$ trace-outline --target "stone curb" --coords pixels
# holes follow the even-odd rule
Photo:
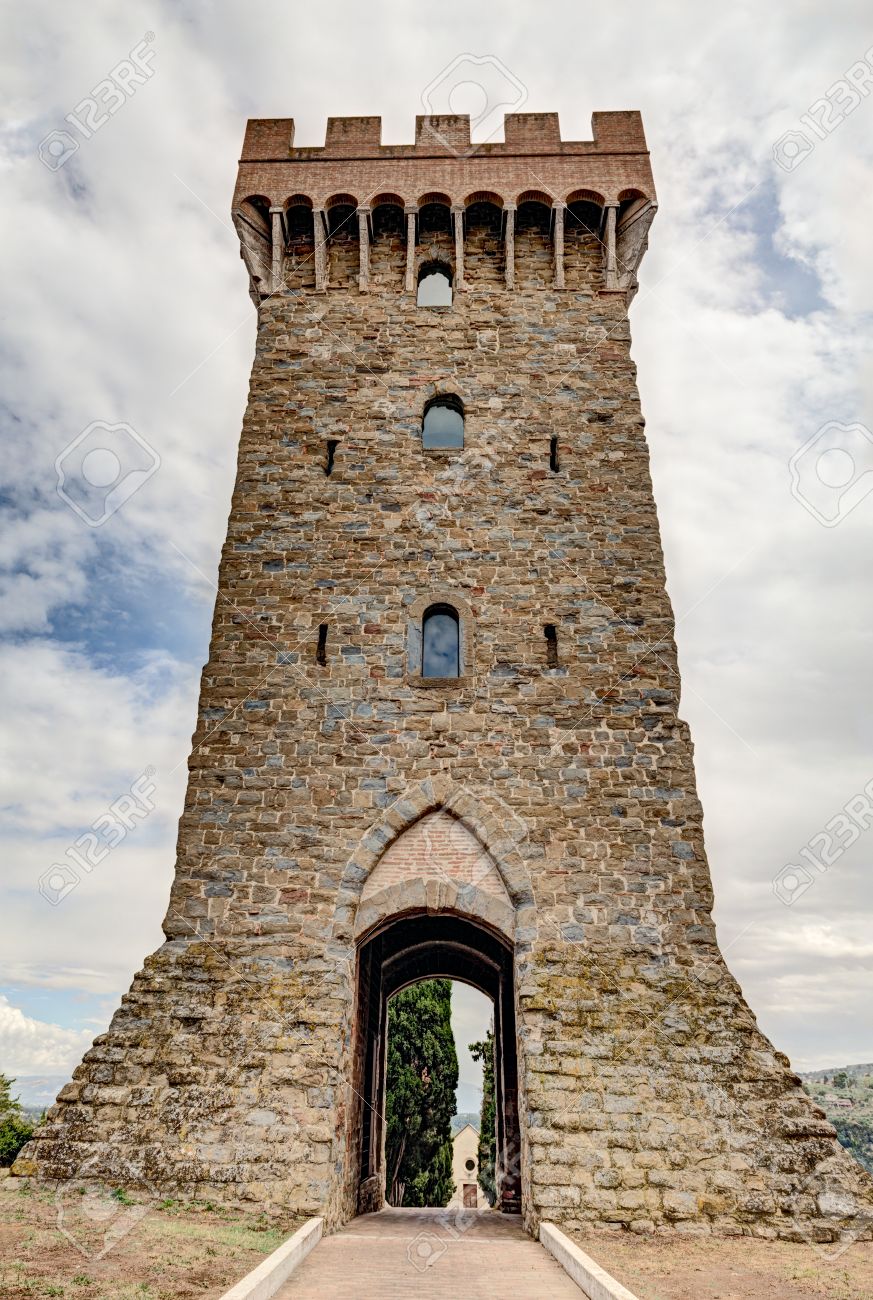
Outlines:
[[[307,1221],[260,1264],[223,1295],[219,1300],[270,1300],[298,1265],[320,1241],[323,1233],[323,1218],[315,1217]]]
[[[541,1222],[539,1230],[539,1241],[554,1257],[589,1300],[639,1300],[636,1296],[613,1278],[551,1222]]]

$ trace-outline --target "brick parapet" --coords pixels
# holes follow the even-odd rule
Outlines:
[[[440,189],[461,204],[470,193],[489,189],[505,202],[515,202],[522,192],[538,188],[561,202],[580,187],[593,190],[605,200],[617,200],[630,190],[653,201],[656,197],[648,152],[639,112],[594,113],[592,141],[561,141],[557,114],[518,114],[505,116],[505,141],[469,144],[469,118],[418,118],[415,144],[381,145],[381,118],[330,118],[324,146],[295,148],[294,119],[255,119],[248,122],[233,205],[252,195],[264,195],[277,205],[302,192],[317,204],[338,191],[351,191],[361,204],[384,189],[399,194],[406,203],[416,203],[424,193]]]

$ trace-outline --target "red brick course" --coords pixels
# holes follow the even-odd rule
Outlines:
[[[381,118],[330,118],[323,147],[296,148],[294,119],[261,119],[248,122],[233,205],[252,195],[264,195],[275,206],[283,206],[292,195],[304,194],[320,207],[335,193],[351,193],[358,204],[366,204],[382,191],[393,191],[408,204],[416,204],[427,192],[442,191],[458,204],[477,191],[491,191],[505,203],[514,203],[522,193],[535,188],[562,202],[576,189],[589,189],[606,201],[619,201],[630,190],[654,200],[655,190],[641,118],[638,112],[595,113],[592,118],[593,141],[562,142],[556,114],[510,114],[505,117],[505,142],[469,145],[469,118],[417,118],[416,144],[381,145]],[[455,151],[440,143],[440,139],[452,140]]]
[[[451,880],[460,886],[472,884],[488,893],[509,901],[507,893],[495,864],[482,845],[460,821],[440,811],[424,817],[389,847],[370,876],[362,893],[362,902],[378,890],[416,878]]]

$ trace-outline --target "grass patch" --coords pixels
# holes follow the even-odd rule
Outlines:
[[[98,1208],[108,1207],[107,1224],[131,1225],[102,1256],[98,1253],[107,1240],[101,1219],[87,1218],[94,1206],[83,1193],[81,1200],[68,1185],[61,1198],[64,1214],[59,1218],[59,1202],[54,1190],[6,1180],[0,1184],[0,1296],[5,1300],[36,1300],[51,1296],[77,1300],[215,1300],[297,1229],[302,1220],[290,1218],[278,1223],[262,1214],[245,1214],[214,1202],[168,1198],[152,1206],[143,1197],[120,1188],[104,1197]],[[79,1232],[77,1216],[81,1215],[90,1235]]]

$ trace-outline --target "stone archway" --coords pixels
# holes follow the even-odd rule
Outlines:
[[[521,1149],[518,1101],[517,987],[536,932],[536,914],[531,885],[521,850],[525,827],[494,795],[484,797],[445,778],[434,778],[408,790],[369,831],[346,866],[339,893],[333,938],[349,944],[355,1001],[352,1029],[352,1068],[345,1189],[346,1214],[379,1208],[384,1201],[383,1130],[387,1002],[399,989],[424,978],[445,977],[472,984],[494,1002],[498,1133],[498,1195],[503,1209],[519,1210],[521,1193]]]
[[[518,1082],[513,946],[503,936],[468,918],[441,911],[435,914],[409,912],[384,923],[364,938],[358,947],[350,1176],[357,1213],[380,1210],[385,1202],[385,1091],[388,1001],[396,992],[425,978],[447,978],[471,984],[492,1000],[494,1008],[497,1208],[517,1214],[521,1207],[521,1147],[519,1127]]]

